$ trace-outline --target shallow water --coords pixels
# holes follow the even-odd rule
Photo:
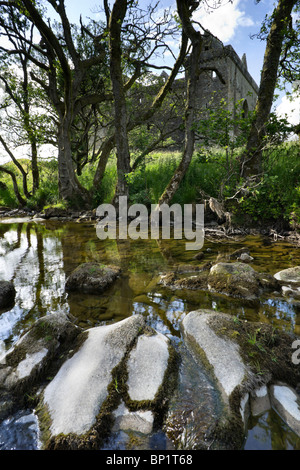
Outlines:
[[[204,258],[201,262],[194,260],[195,251],[185,251],[185,240],[105,240],[98,240],[94,224],[65,223],[56,221],[46,221],[41,223],[0,223],[0,279],[13,280],[17,293],[15,305],[8,311],[0,312],[0,354],[12,346],[22,332],[35,322],[41,316],[60,311],[71,313],[80,327],[87,328],[118,321],[137,313],[143,314],[152,327],[176,340],[180,339],[180,323],[187,312],[200,308],[209,308],[228,313],[250,321],[260,321],[270,323],[277,327],[300,334],[300,305],[277,296],[261,298],[259,302],[251,303],[201,291],[171,290],[156,284],[160,272],[169,271],[178,264],[196,266],[205,262],[215,261],[218,254],[231,252],[243,246],[248,246],[254,259],[251,263],[254,269],[272,274],[282,269],[300,264],[300,249],[285,242],[275,242],[259,237],[249,237],[239,240],[206,240],[203,248]],[[116,264],[122,268],[122,277],[101,296],[85,296],[78,293],[66,294],[64,287],[66,278],[79,263],[96,261],[107,264]],[[11,447],[38,448],[37,432],[33,425],[34,414],[31,425],[20,431],[19,415],[0,425],[0,449]],[[245,447],[257,448],[273,446],[274,435],[287,436],[286,426],[272,414],[253,423]],[[286,448],[299,448],[299,440],[295,436],[281,439]],[[262,436],[261,428],[266,429],[271,437],[267,445],[265,437],[254,439],[254,435]],[[154,442],[161,442],[159,435],[152,438]]]

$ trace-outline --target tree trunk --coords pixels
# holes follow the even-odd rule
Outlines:
[[[105,171],[108,160],[111,152],[115,145],[115,137],[114,135],[107,138],[107,139],[103,144],[100,153],[99,162],[94,176],[92,192],[94,192],[98,190],[101,186]]]
[[[199,76],[199,61],[202,45],[202,39],[201,34],[194,29],[190,20],[191,10],[189,12],[188,1],[182,1],[178,0],[177,5],[178,11],[182,24],[185,35],[192,41],[192,49],[189,60],[188,69],[187,92],[187,99],[185,113],[185,141],[183,153],[181,161],[174,174],[160,198],[158,202],[159,206],[164,203],[169,204],[178,189],[183,178],[190,164],[193,154],[195,137],[193,128],[196,106],[195,100],[197,84]]]
[[[26,201],[22,196],[19,191],[19,190],[15,174],[13,172],[2,166],[0,166],[0,171],[4,172],[10,175],[13,183],[13,186],[14,192],[18,201],[21,207],[26,205]]]
[[[66,119],[64,117],[60,123],[58,130],[58,166],[59,188],[60,197],[69,203],[73,207],[81,208],[88,205],[89,201],[88,191],[81,186],[75,174],[72,156],[70,133],[70,127]]]
[[[22,166],[17,159],[16,159],[6,143],[2,137],[0,135],[0,141],[6,151],[10,157],[17,168],[18,168],[22,175],[23,191],[26,198],[30,198],[30,194],[28,190],[27,179],[27,174]]]
[[[31,144],[31,165],[33,184],[32,192],[34,195],[36,191],[39,187],[39,177],[38,158],[37,145],[35,141],[34,140]]]
[[[290,20],[291,13],[294,6],[298,0],[279,0],[278,4],[273,14],[273,21],[268,35],[260,84],[255,112],[255,117],[253,121],[247,143],[246,149],[241,161],[241,176],[247,177],[261,173],[262,167],[262,153],[263,139],[265,132],[265,126],[271,110],[277,78],[278,69],[282,48],[285,31]]]
[[[112,203],[117,204],[120,196],[128,196],[128,185],[126,179],[126,174],[130,172],[130,155],[127,131],[127,116],[126,103],[123,80],[122,71],[121,32],[121,28],[127,9],[127,0],[116,0],[113,7],[109,22],[110,44],[110,71],[112,84],[114,103],[115,137],[117,156],[117,185],[114,198]]]

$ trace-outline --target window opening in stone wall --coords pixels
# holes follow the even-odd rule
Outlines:
[[[242,117],[243,119],[247,119],[249,112],[249,108],[247,100],[245,99],[243,103],[242,110]]]

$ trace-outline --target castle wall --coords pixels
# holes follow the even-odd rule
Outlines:
[[[200,58],[200,73],[197,97],[198,108],[203,110],[207,107],[213,97],[213,103],[217,108],[222,98],[228,103],[229,109],[233,109],[236,102],[240,100],[246,100],[245,108],[250,111],[254,110],[257,98],[258,91],[258,87],[248,71],[245,54],[241,60],[231,46],[224,46],[217,38],[207,35],[204,39],[202,52]]]
[[[258,91],[258,87],[248,71],[246,58],[245,54],[241,59],[231,46],[224,46],[222,42],[211,34],[206,34],[204,37],[202,50],[199,63],[200,73],[198,81],[197,92],[195,98],[199,121],[205,114],[205,109],[212,108],[216,110],[220,107],[220,103],[222,99],[226,102],[229,110],[235,113],[235,105],[238,101],[243,100],[243,106],[245,117],[249,111],[254,110],[256,103]],[[172,87],[173,93],[169,94],[168,105],[164,104],[153,119],[149,123],[149,130],[157,131],[157,129],[177,130],[173,132],[172,137],[175,146],[180,148],[184,140],[184,117],[186,90],[186,79],[189,72],[189,58],[187,58],[185,66],[186,70],[186,78],[176,79]],[[142,91],[140,95],[140,107],[147,105],[145,97],[156,92],[156,88],[149,86],[144,98]],[[176,108],[179,113],[171,115],[170,108],[170,104],[173,99],[176,104]],[[161,80],[166,80],[168,76],[164,71],[161,76]]]

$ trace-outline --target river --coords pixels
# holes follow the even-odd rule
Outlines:
[[[172,338],[180,339],[180,323],[187,313],[198,308],[207,308],[228,313],[249,321],[267,322],[277,327],[300,335],[300,304],[278,296],[269,296],[262,298],[254,304],[203,291],[171,290],[157,284],[159,273],[170,271],[178,264],[195,266],[205,262],[215,262],[217,256],[247,246],[253,258],[251,265],[255,270],[272,274],[280,270],[300,264],[300,249],[284,241],[275,241],[255,235],[239,239],[206,239],[202,250],[204,257],[201,262],[194,259],[195,252],[185,250],[185,240],[98,240],[94,224],[48,220],[43,222],[1,221],[0,226],[0,279],[13,281],[17,292],[15,304],[10,310],[0,312],[0,355],[10,348],[25,330],[42,316],[61,311],[70,313],[75,318],[75,323],[83,329],[119,321],[137,313],[145,315],[149,324],[158,331]],[[285,424],[273,410],[261,416],[250,419],[245,449],[300,449],[300,440]],[[119,265],[122,270],[122,277],[101,296],[65,292],[66,277],[81,263],[90,261]],[[39,449],[37,420],[31,410],[20,410],[17,414],[0,423],[0,449]]]

